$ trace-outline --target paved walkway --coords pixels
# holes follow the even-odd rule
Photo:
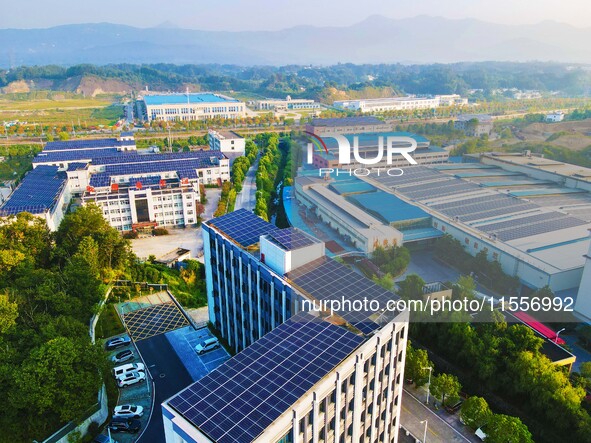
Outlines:
[[[426,440],[428,443],[473,442],[479,442],[478,438],[465,426],[459,422],[459,415],[447,413],[444,409],[433,409],[431,401],[429,406],[425,406],[426,396],[426,388],[415,389],[414,387],[410,387],[404,390],[402,404],[401,425],[418,438],[423,438],[425,426],[421,421],[427,420],[427,436]]]

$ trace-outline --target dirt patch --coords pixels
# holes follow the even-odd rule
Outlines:
[[[525,142],[548,142],[556,146],[576,150],[581,150],[591,145],[591,119],[586,120],[555,123],[533,123],[520,130],[519,135],[523,137]]]

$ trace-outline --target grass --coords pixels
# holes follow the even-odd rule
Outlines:
[[[104,339],[119,334],[124,333],[125,329],[115,309],[115,305],[111,303],[108,303],[103,310],[96,325],[95,331],[96,339]]]

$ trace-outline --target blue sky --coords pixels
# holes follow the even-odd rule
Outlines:
[[[103,0],[99,1],[79,0],[6,0],[0,18],[0,28],[35,28],[74,23],[107,22],[126,24],[141,27],[154,27],[166,21],[183,28],[210,30],[277,30],[299,25],[321,25],[344,26],[358,22],[371,15],[377,14],[392,18],[402,18],[425,14],[453,18],[475,18],[498,23],[519,24],[531,24],[546,20],[553,20],[583,27],[591,26],[591,2],[587,0],[362,0],[140,0]]]

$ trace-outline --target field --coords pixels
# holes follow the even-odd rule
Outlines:
[[[88,125],[112,125],[122,114],[122,107],[115,104],[119,101],[113,97],[104,96],[95,98],[86,98],[78,95],[68,94],[14,94],[0,95],[0,121],[8,122],[16,120],[33,124],[53,125],[86,123]]]

